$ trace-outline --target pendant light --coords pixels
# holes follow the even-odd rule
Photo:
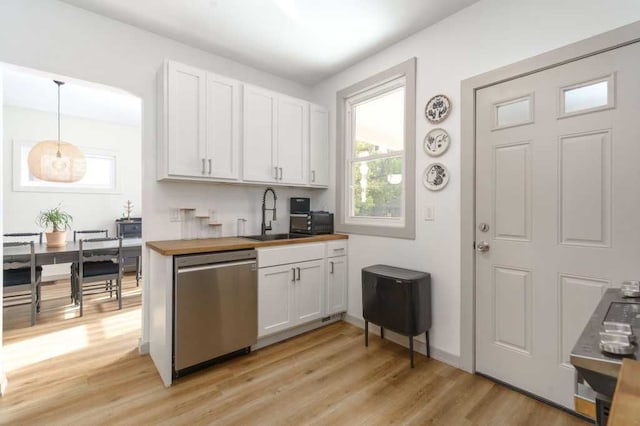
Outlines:
[[[60,140],[60,89],[64,82],[54,80],[58,90],[58,136],[57,141],[53,140],[45,140],[38,143],[31,149],[28,155],[28,166],[30,174],[38,179],[46,181],[67,183],[76,182],[83,178],[86,172],[86,160],[84,155],[80,149],[74,145]]]

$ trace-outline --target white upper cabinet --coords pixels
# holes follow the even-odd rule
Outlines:
[[[205,170],[205,107],[206,103],[205,98],[206,72],[198,69],[170,61],[167,65],[167,77],[166,86],[167,94],[165,103],[166,119],[166,143],[164,157],[165,165],[164,169],[167,175],[189,177],[197,176],[200,172]]]
[[[166,61],[158,76],[159,106],[158,117],[157,180],[177,180],[262,183],[326,188],[329,182],[328,163],[328,110],[305,101],[297,99],[172,61]]]
[[[307,181],[308,135],[308,102],[292,98],[256,87],[244,85],[244,93],[243,138],[244,142],[243,157],[243,180],[248,181],[297,185],[305,185]]]
[[[168,60],[159,81],[163,110],[159,118],[158,179],[206,180],[234,180],[239,178],[240,114],[240,83],[234,80],[212,74],[199,69]]]
[[[244,84],[243,109],[243,179],[248,181],[269,182],[279,182],[279,172],[277,168],[277,146],[276,142],[277,134],[277,95],[269,91]]]
[[[309,124],[310,132],[309,143],[310,147],[309,158],[309,183],[311,186],[324,187],[328,187],[329,183],[329,113],[327,109],[320,106],[311,104],[309,110]]]
[[[283,96],[278,96],[277,159],[277,166],[279,170],[280,183],[305,185],[307,176],[307,169],[309,126],[308,112],[309,108],[309,103],[301,100]]]
[[[241,86],[239,82],[209,73],[208,72],[206,80],[206,150],[205,154],[208,177],[227,179],[239,179],[240,118]]]

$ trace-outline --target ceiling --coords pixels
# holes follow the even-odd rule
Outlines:
[[[303,84],[312,85],[342,70],[364,58],[474,3],[479,0],[181,0],[61,0],[68,3],[213,53]]]
[[[119,90],[84,82],[62,78],[44,73],[7,66],[2,69],[3,103],[5,105],[57,113],[57,87],[53,79],[66,82],[61,88],[61,114],[118,124],[139,126],[141,121],[141,102],[139,98]]]

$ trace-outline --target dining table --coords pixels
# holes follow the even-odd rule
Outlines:
[[[35,242],[34,246],[35,260],[36,266],[40,266],[67,263],[78,262],[80,242],[67,241],[65,245],[60,247],[51,247],[44,243],[39,243]],[[141,256],[142,248],[142,238],[128,238],[122,240],[122,252],[123,258],[137,258]],[[19,246],[17,247],[4,247],[3,258],[4,263],[22,259],[29,254],[25,246]],[[92,248],[96,249],[100,248],[100,243],[92,243]],[[112,247],[113,243],[105,242],[104,247]]]

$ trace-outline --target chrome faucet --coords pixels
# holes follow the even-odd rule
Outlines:
[[[261,231],[261,235],[266,235],[266,231],[272,230],[272,223],[270,220],[268,226],[266,223],[266,210],[272,211],[272,220],[276,222],[276,205],[277,197],[275,191],[269,186],[264,192],[262,202],[262,216]],[[268,192],[271,192],[273,195],[273,207],[269,209],[266,206],[266,197]]]

